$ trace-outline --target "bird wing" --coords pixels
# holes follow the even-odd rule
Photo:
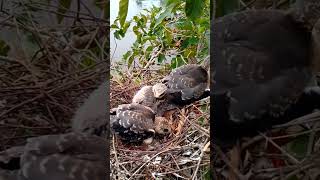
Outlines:
[[[138,133],[142,133],[147,130],[153,128],[153,120],[155,120],[144,116],[142,113],[133,111],[126,110],[118,113],[117,116],[119,119],[119,124],[124,127],[124,128],[129,129]]]
[[[248,11],[232,14],[218,19],[212,23],[213,45],[211,49],[214,61],[212,62],[215,69],[213,92],[217,94],[226,91],[230,91],[233,99],[231,103],[230,110],[233,114],[235,119],[239,118],[256,116],[267,111],[276,116],[296,99],[302,91],[311,75],[310,68],[310,33],[298,25],[292,18],[281,11],[272,10],[260,11]]]
[[[217,88],[223,88],[222,85],[227,86],[236,86],[241,83],[251,81],[251,82],[262,83],[271,79],[281,74],[283,70],[299,67],[308,66],[310,57],[309,49],[310,45],[310,33],[300,28],[292,18],[281,11],[274,10],[262,11],[247,11],[228,15],[217,20],[212,23],[213,35],[213,39],[214,43],[211,49],[214,61],[212,62],[216,72],[215,79]]]
[[[62,180],[77,179],[81,180],[90,179],[102,179],[106,177],[105,166],[106,157],[105,154],[105,150],[106,140],[100,137],[74,133],[68,133],[70,134],[56,135],[50,135],[33,138],[28,139],[25,149],[20,161],[21,167],[19,175],[22,179],[31,180],[40,180],[45,179],[50,180],[54,180],[58,179]]]

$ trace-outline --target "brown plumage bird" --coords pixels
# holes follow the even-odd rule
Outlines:
[[[166,85],[161,83],[156,83],[155,85],[151,86],[152,85],[144,86],[133,96],[132,103],[140,104],[146,106],[150,108],[156,113],[157,113],[158,107],[163,101],[163,97],[164,99],[167,91],[167,89],[168,89]]]
[[[106,151],[106,139],[101,137],[76,133],[67,133],[69,134],[55,135],[49,135],[32,138],[29,138],[26,145],[17,148],[13,150],[0,153],[1,167],[2,168],[6,165],[7,170],[3,169],[0,172],[0,179],[9,180],[44,180],[42,179],[51,180],[67,180],[76,179],[80,180],[95,179],[105,179],[107,175],[105,164],[107,160],[105,155]],[[9,154],[13,152],[19,152],[9,157]],[[7,162],[3,162],[3,159],[8,159]],[[7,158],[3,155],[7,155]]]
[[[313,0],[306,0],[304,6],[300,10],[294,9],[288,12],[277,10],[252,10],[235,13],[222,17],[213,22],[211,26],[212,32],[212,44],[211,53],[213,56],[213,67],[215,67],[213,98],[213,126],[214,136],[222,139],[235,138],[241,134],[251,133],[269,127],[274,124],[282,123],[311,110],[300,105],[309,101],[310,99],[304,90],[314,79],[314,70],[318,68],[319,64],[319,21],[316,25],[317,20],[320,16],[320,2]]]
[[[155,134],[169,134],[171,131],[169,122],[165,118],[161,117],[156,117],[154,111],[150,108],[146,106],[139,104],[134,103],[130,104],[124,104],[120,105],[116,108],[112,109],[110,113],[111,114],[110,119],[110,124],[113,132],[119,136],[124,142],[129,143],[135,143],[139,144],[143,142],[146,144],[150,144],[152,141]]]
[[[162,83],[166,84],[168,88],[167,93],[167,98],[171,104],[184,105],[189,104],[193,102],[209,96],[209,77],[208,73],[209,63],[210,59],[209,58],[205,60],[205,66],[200,65],[196,64],[190,64],[184,65],[173,70],[169,75],[162,79]]]

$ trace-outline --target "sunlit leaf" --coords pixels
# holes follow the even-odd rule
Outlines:
[[[125,22],[127,16],[129,3],[129,0],[120,0],[119,5],[119,11],[118,15],[121,27],[122,26],[123,26]]]
[[[69,9],[71,5],[72,1],[73,0],[59,0],[58,11],[57,17],[58,23],[61,23],[62,19],[63,21],[64,15]]]
[[[176,8],[177,2],[173,3],[171,3],[165,10],[165,11],[160,14],[156,21],[155,26],[155,27],[159,25],[161,23],[162,23],[165,18],[170,16],[172,14],[172,10],[174,9],[175,6]]]
[[[135,57],[133,53],[129,58],[128,61],[128,68],[130,68],[134,60],[134,56]]]
[[[123,59],[127,60],[130,55],[132,55],[132,51],[128,51],[124,54],[123,55]]]

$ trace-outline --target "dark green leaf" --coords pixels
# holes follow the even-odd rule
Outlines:
[[[157,61],[158,59],[158,63],[161,63],[166,60],[165,55],[163,54],[161,54],[159,55]]]
[[[128,68],[130,68],[134,60],[134,56],[135,57],[133,53],[129,58],[128,61]]]
[[[200,40],[196,37],[192,37],[185,39],[182,44],[181,47],[181,48],[185,49],[186,48],[193,45],[197,45],[199,41]]]
[[[187,17],[193,20],[197,19],[198,18],[202,15],[202,13],[204,6],[205,1],[201,0],[186,0],[185,10],[186,14]]]
[[[69,9],[71,5],[72,0],[59,0],[58,11],[57,17],[58,23],[61,23],[62,19],[63,21],[64,15]]]
[[[239,9],[239,0],[227,0],[229,1],[223,0],[216,0],[216,17],[220,17],[233,12]]]
[[[308,142],[309,136],[305,135],[306,136],[301,136],[296,138],[287,145],[288,151],[289,152],[295,155],[295,157],[300,158],[298,159],[305,157],[305,156],[307,152]]]
[[[10,49],[10,46],[6,44],[6,42],[2,40],[0,40],[0,55],[3,56],[7,56],[8,53]]]

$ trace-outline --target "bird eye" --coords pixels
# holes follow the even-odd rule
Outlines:
[[[166,133],[170,131],[167,129],[162,130]]]

